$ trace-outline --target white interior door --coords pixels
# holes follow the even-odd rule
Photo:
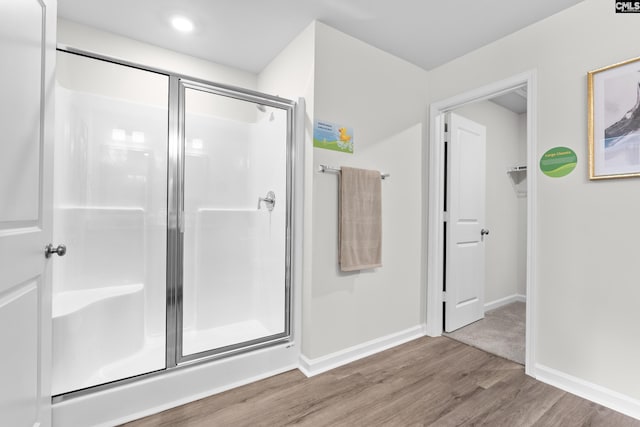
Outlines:
[[[484,317],[485,249],[484,240],[488,231],[484,229],[485,216],[486,127],[449,112],[446,121],[448,125],[447,168],[447,196],[446,249],[445,282],[446,291],[445,306],[445,331],[450,332],[480,319]]]
[[[51,241],[51,203],[53,100],[51,95],[55,55],[55,25],[56,13],[55,0],[1,0],[0,5],[0,79],[2,86],[0,93],[0,273],[0,417],[1,426],[49,426],[51,422],[50,402],[51,312],[50,260],[46,260],[44,248]]]

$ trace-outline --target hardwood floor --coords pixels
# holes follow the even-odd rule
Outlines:
[[[567,393],[526,376],[521,365],[444,337],[432,338],[425,337],[308,379],[296,370],[241,387],[126,424],[130,427],[157,426],[283,426],[290,425],[313,426],[455,426],[462,425],[517,426],[640,426],[640,422],[599,405]]]

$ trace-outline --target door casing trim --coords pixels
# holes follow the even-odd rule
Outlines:
[[[426,334],[433,337],[441,335],[443,330],[443,297],[441,287],[444,273],[443,260],[444,247],[442,226],[444,218],[444,152],[443,147],[444,135],[443,122],[445,113],[471,103],[485,100],[511,91],[519,87],[527,87],[527,168],[529,172],[527,176],[527,238],[526,289],[527,295],[526,318],[526,338],[525,373],[535,378],[535,340],[536,332],[535,318],[537,297],[536,293],[537,241],[536,237],[537,223],[536,207],[537,199],[536,159],[537,155],[537,73],[535,69],[506,78],[443,100],[431,103],[429,107],[429,131],[428,194],[424,196],[428,201],[427,234],[427,273]]]

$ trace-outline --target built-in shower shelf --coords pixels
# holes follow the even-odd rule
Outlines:
[[[79,311],[91,305],[104,300],[126,295],[134,294],[143,291],[144,284],[125,285],[97,288],[82,290],[74,290],[57,293],[53,298],[52,311],[52,317],[57,318]]]

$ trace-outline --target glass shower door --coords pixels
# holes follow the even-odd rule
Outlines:
[[[104,389],[120,382],[202,358],[217,358],[290,340],[291,220],[293,161],[293,102],[255,92],[188,81],[176,75],[73,51],[60,51],[57,59],[55,173],[54,188],[54,241],[67,243],[68,253],[53,266],[53,395],[62,400],[98,387]]]
[[[57,260],[53,268],[53,394],[58,395],[135,376],[165,368],[166,234],[167,220],[168,76],[66,52],[59,52],[57,56],[55,173],[54,188],[54,238],[67,244],[67,255]]]
[[[184,183],[180,213],[182,228],[182,284],[178,317],[182,338],[179,359],[183,361],[203,356],[221,354],[283,338],[289,335],[288,252],[287,236],[290,198],[288,194],[290,137],[292,106],[214,88],[182,82],[180,90],[184,125],[182,134]]]

